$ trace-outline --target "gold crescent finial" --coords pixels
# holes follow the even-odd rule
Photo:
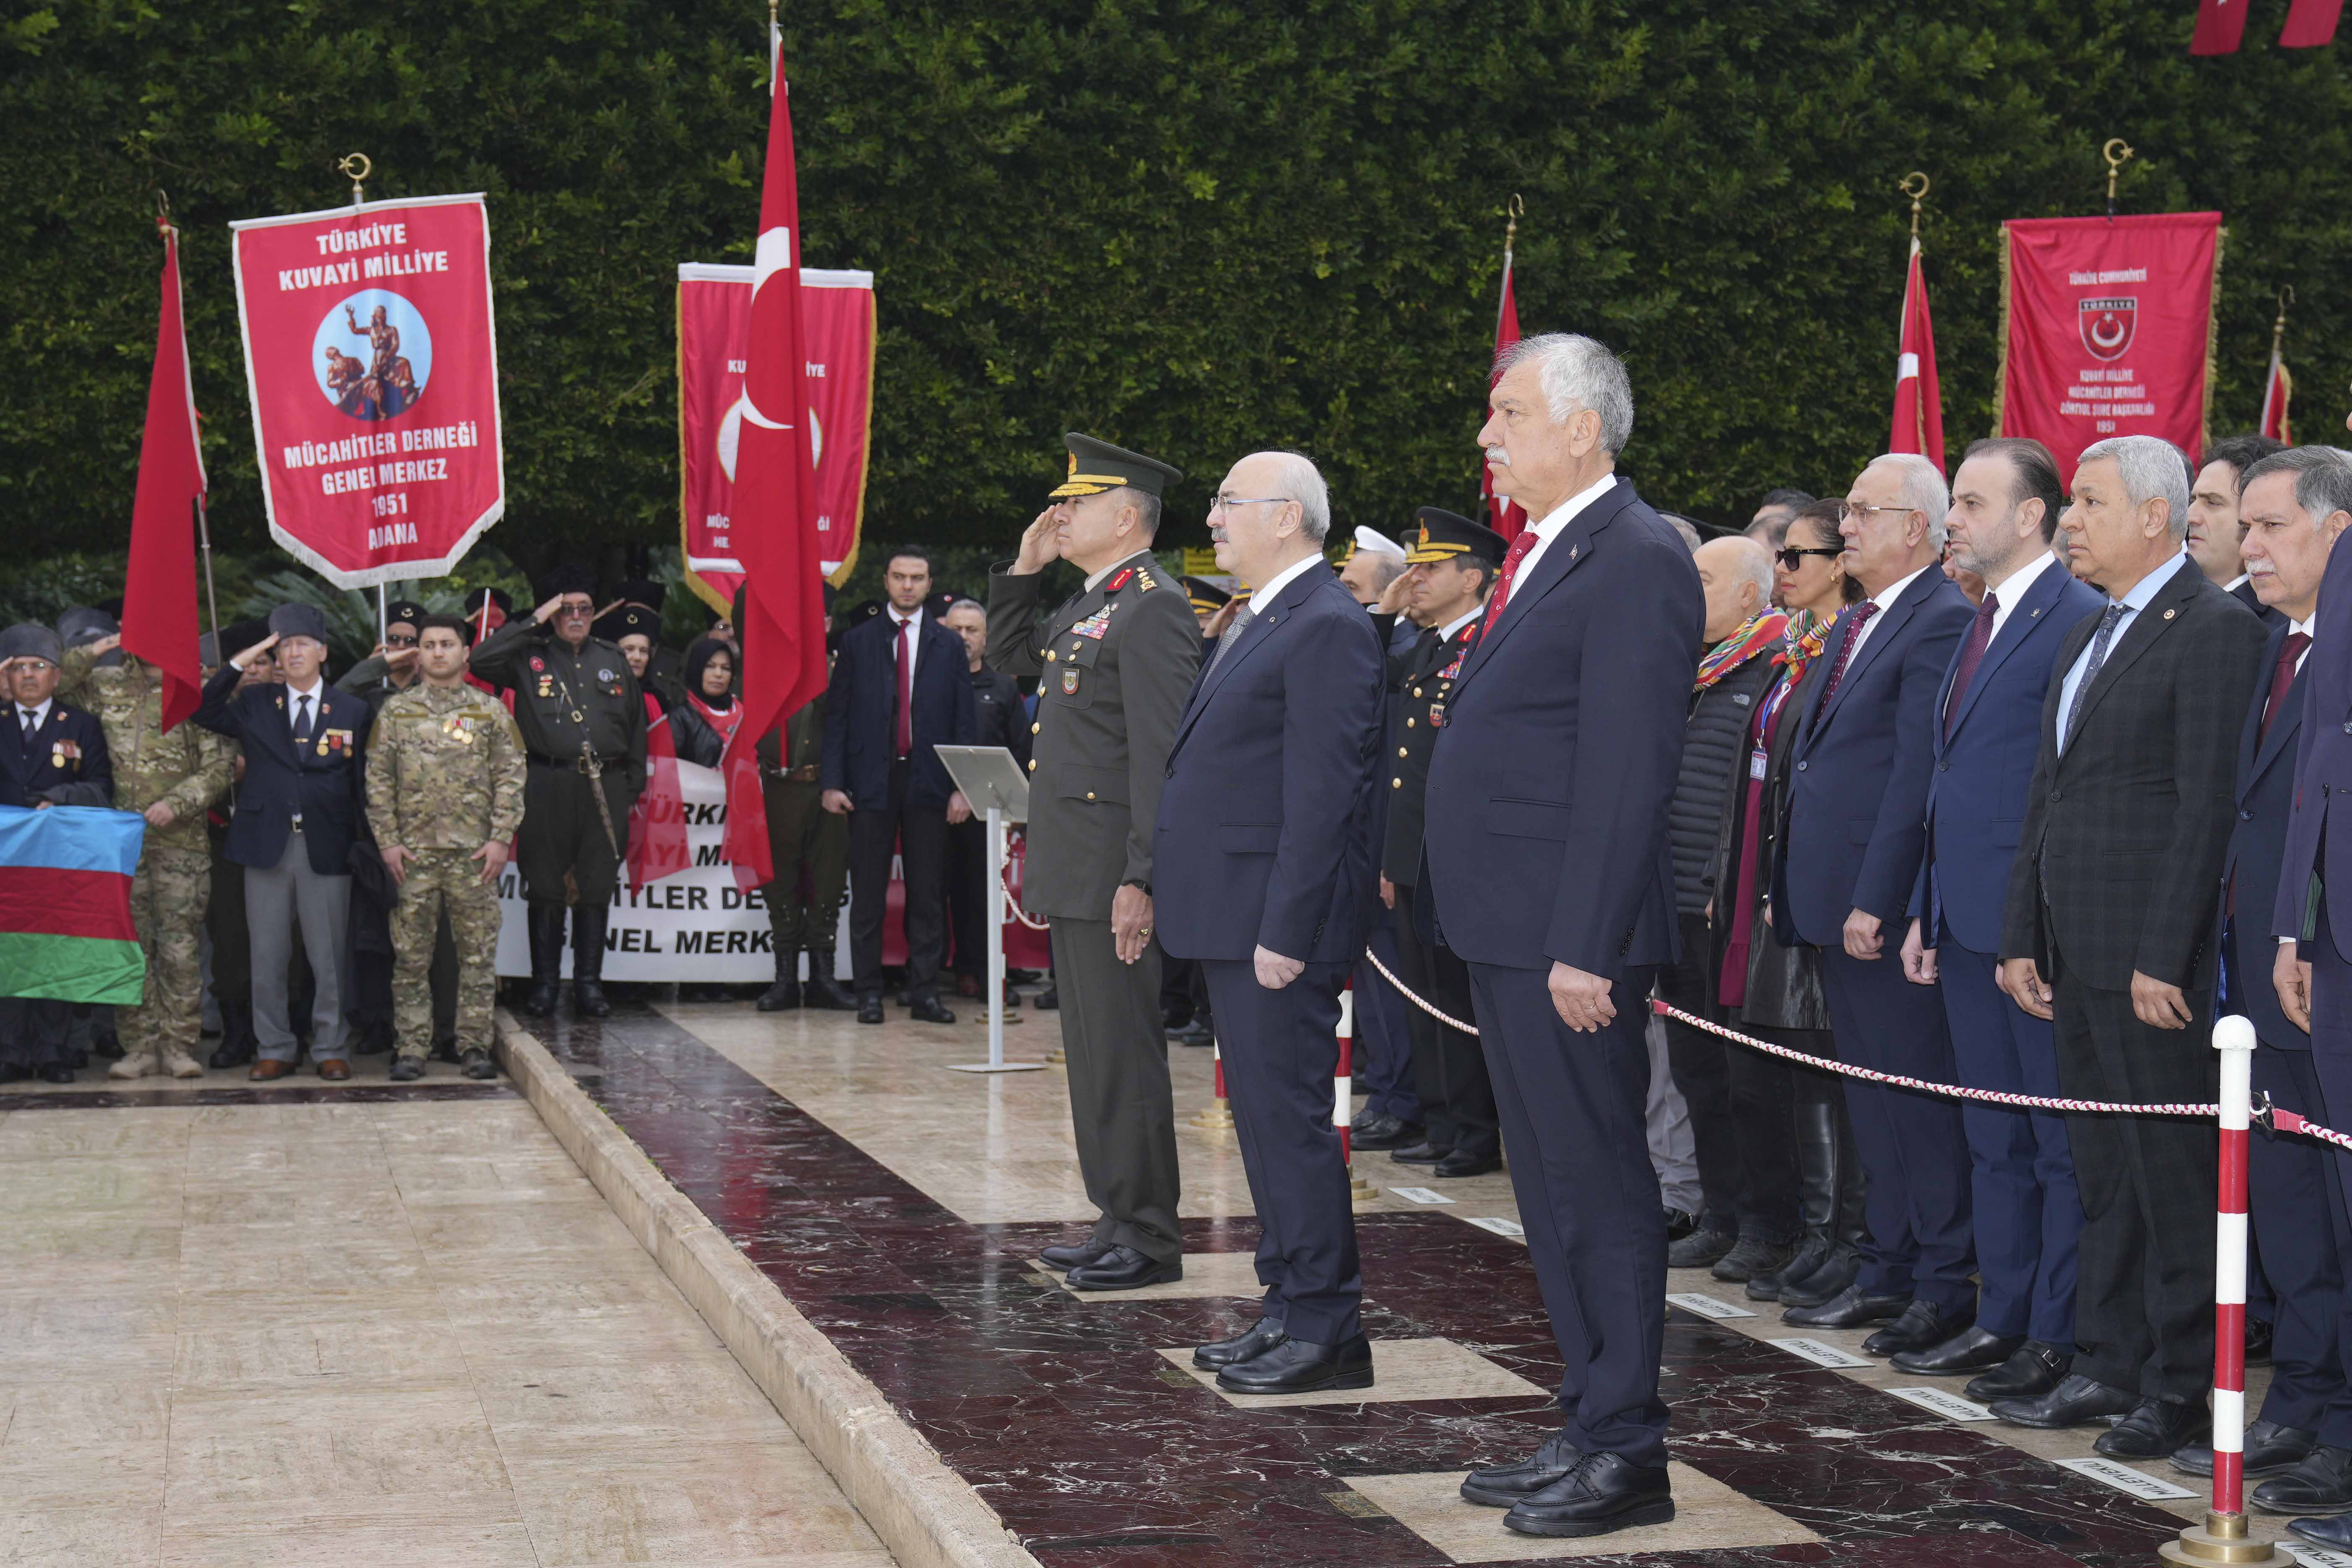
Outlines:
[[[363,203],[363,182],[372,175],[372,160],[364,153],[352,152],[336,163],[336,170],[352,180],[352,197],[355,206]]]
[[[1898,181],[1898,190],[1911,198],[1911,237],[1916,241],[1918,236],[1923,197],[1929,192],[1931,182],[1924,172],[1913,171]]]
[[[2103,156],[2109,168],[2107,191],[2108,216],[2111,219],[2115,215],[2118,176],[2122,164],[2135,156],[2134,151],[2121,136],[2107,139],[2102,149]]]
[[[1513,193],[1507,205],[1507,225],[1506,246],[1507,257],[1514,243],[1517,223],[1525,211],[1524,204],[1518,193]]]

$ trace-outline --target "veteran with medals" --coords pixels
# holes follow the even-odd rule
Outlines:
[[[1182,476],[1168,464],[1072,432],[1068,477],[1023,536],[1018,558],[991,571],[987,661],[993,668],[1038,682],[1023,900],[1030,911],[1048,918],[1076,1145],[1087,1194],[1101,1213],[1089,1239],[1041,1252],[1080,1290],[1128,1289],[1181,1278],[1178,1164],[1160,997],[1162,953],[1152,940],[1152,828],[1175,731],[1200,660],[1201,637],[1188,595],[1157,568],[1150,552],[1167,485]],[[1043,571],[1058,557],[1087,574],[1083,590],[1048,615],[1038,614]]]

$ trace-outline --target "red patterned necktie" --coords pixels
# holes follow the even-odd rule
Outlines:
[[[1475,647],[1499,617],[1507,603],[1520,564],[1538,542],[1538,535],[1531,525],[1515,537],[1507,550],[1496,590],[1490,599],[1486,611],[1468,646]]]
[[[906,758],[912,751],[911,711],[911,685],[914,653],[912,643],[913,621],[909,618],[899,621],[896,652],[898,699],[894,728],[895,756]]]
[[[1852,658],[1863,628],[1880,608],[1875,600],[1867,600],[1856,606],[1849,616],[1837,659],[1815,712],[1817,718],[1825,711],[1838,690]]]
[[[2312,640],[2306,633],[2294,632],[2286,639],[2273,671],[2257,742],[2265,740],[2293,683],[2298,662]]]
[[[1968,638],[1961,652],[1948,705],[1944,727],[1947,738],[1990,642],[1992,623],[1999,608],[1997,595],[1989,591],[1979,607]]]

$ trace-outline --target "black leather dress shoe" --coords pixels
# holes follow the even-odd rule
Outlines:
[[[1906,1373],[1942,1376],[1985,1372],[2001,1365],[2027,1343],[2023,1335],[1999,1335],[1971,1324],[1934,1345],[1893,1353],[1891,1366]]]
[[[2352,1518],[2326,1517],[2294,1520],[2286,1527],[2290,1534],[2337,1552],[2352,1551]]]
[[[1058,1010],[1058,996],[1057,988],[1049,986],[1038,994],[1033,1004],[1033,1008],[1036,1010]]]
[[[1912,1303],[1908,1297],[1867,1294],[1858,1284],[1817,1305],[1790,1308],[1782,1314],[1782,1322],[1794,1326],[1812,1328],[1853,1329],[1868,1323],[1892,1321],[1900,1317]]]
[[[1699,1228],[1700,1220],[1697,1215],[1670,1206],[1664,1206],[1663,1212],[1669,1244],[1679,1241]]]
[[[1358,1150],[1384,1151],[1418,1142],[1425,1136],[1422,1124],[1407,1122],[1389,1113],[1377,1113],[1357,1119],[1357,1123],[1350,1128],[1351,1147]]]
[[[424,1057],[408,1054],[403,1054],[396,1057],[388,1072],[389,1080],[399,1082],[410,1082],[422,1079],[426,1071]]]
[[[1602,1534],[1627,1528],[1664,1524],[1675,1516],[1666,1468],[1637,1466],[1612,1453],[1589,1453],[1569,1475],[1516,1505],[1504,1518],[1505,1526],[1517,1533],[1549,1537],[1580,1537]]]
[[[2006,1423],[2041,1429],[2058,1429],[2127,1415],[2139,1404],[2137,1394],[2099,1383],[2088,1376],[2070,1373],[2047,1393],[2037,1397],[1997,1400],[1990,1405],[1990,1413]]]
[[[1868,1337],[1862,1347],[1866,1355],[1889,1356],[1906,1351],[1925,1350],[1939,1345],[1973,1323],[1973,1309],[1948,1313],[1932,1302],[1915,1300],[1894,1322]]]
[[[2248,1318],[2245,1326],[2244,1364],[2248,1366],[2270,1364],[2273,1359],[2274,1324],[2263,1319]]]
[[[1203,1370],[1217,1370],[1255,1358],[1286,1341],[1289,1337],[1282,1323],[1269,1316],[1262,1318],[1243,1334],[1197,1346],[1192,1357],[1193,1365]]]
[[[257,1053],[250,1043],[241,1042],[233,1044],[226,1041],[215,1049],[208,1059],[209,1066],[216,1070],[248,1065],[254,1060]]]
[[[1048,1246],[1040,1249],[1037,1257],[1050,1268],[1062,1272],[1096,1262],[1111,1250],[1113,1244],[1089,1237],[1083,1242]]]
[[[1196,1017],[1192,1022],[1181,1029],[1168,1032],[1166,1037],[1172,1043],[1188,1047],[1209,1047],[1216,1043],[1213,1023],[1206,1017]]]
[[[1434,1165],[1452,1152],[1450,1146],[1441,1147],[1425,1140],[1391,1151],[1391,1158],[1400,1163]]]
[[[44,1081],[53,1084],[69,1084],[75,1081],[75,1069],[70,1066],[62,1062],[47,1064],[39,1068],[37,1076]]]
[[[2285,1426],[2269,1420],[2258,1420],[2248,1426],[2243,1435],[2242,1473],[2247,1476],[2267,1476],[2294,1468],[2312,1455],[2318,1445],[2315,1432]],[[2210,1478],[2213,1469],[2213,1450],[2209,1443],[2189,1443],[2176,1450],[2170,1457],[2171,1467],[2183,1473]]]
[[[1585,1456],[1564,1431],[1549,1437],[1529,1458],[1472,1471],[1460,1485],[1460,1495],[1467,1501],[1483,1506],[1509,1508],[1549,1487],[1573,1470]]]
[[[1499,1152],[1484,1154],[1458,1149],[1449,1152],[1435,1163],[1432,1173],[1439,1178],[1464,1178],[1488,1174],[1502,1168],[1502,1159]]]
[[[957,1016],[935,996],[924,996],[914,1000],[909,1006],[909,1016],[915,1021],[937,1024],[955,1024]]]
[[[1963,1390],[1968,1398],[1985,1404],[1997,1399],[2034,1399],[2055,1388],[2071,1368],[2073,1355],[2044,1343],[2029,1340],[2000,1366],[1970,1381]]]
[[[2109,1458],[2131,1460],[2149,1460],[2166,1458],[2187,1444],[2207,1438],[2210,1429],[2210,1417],[2203,1405],[2184,1401],[2145,1399],[2093,1444],[2095,1452]]]
[[[1215,1385],[1227,1393],[1269,1394],[1370,1388],[1375,1379],[1369,1338],[1361,1332],[1331,1345],[1286,1338],[1249,1361],[1229,1364],[1219,1372]]]
[[[2352,1514],[2352,1449],[2321,1446],[2284,1473],[2272,1478],[2254,1489],[2251,1499],[2253,1506],[2267,1512],[2319,1515]]]
[[[862,1025],[878,1025],[884,1022],[884,1010],[879,994],[866,994],[859,995],[856,1010],[856,1022]]]
[[[1126,1290],[1183,1279],[1181,1259],[1160,1263],[1129,1247],[1114,1246],[1095,1262],[1072,1268],[1065,1279],[1072,1289],[1094,1291]]]
[[[1790,1282],[1802,1280],[1820,1268],[1828,1258],[1832,1246],[1824,1237],[1813,1236],[1808,1237],[1784,1263],[1770,1271],[1753,1275],[1746,1283],[1746,1295],[1749,1300],[1773,1301],[1781,1300]]]

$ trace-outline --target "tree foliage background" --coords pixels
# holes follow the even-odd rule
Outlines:
[[[1740,518],[1768,486],[1836,490],[1885,440],[1908,206],[1894,184],[1914,167],[1934,178],[1925,231],[1950,435],[1965,439],[1990,425],[2000,219],[2100,211],[2105,138],[2129,139],[2124,211],[2218,207],[2228,216],[2215,434],[2252,422],[2279,287],[2298,289],[2289,339],[2305,433],[2324,440],[2342,414],[2352,201],[2343,48],[2278,50],[2286,0],[2256,0],[2242,55],[2192,61],[2189,0],[791,0],[784,20],[810,263],[874,269],[881,320],[867,535],[963,546],[1012,538],[1060,465],[1059,432],[1078,426],[1165,456],[1189,471],[1162,543],[1202,542],[1199,507],[1230,459],[1258,446],[1297,446],[1325,464],[1340,520],[1395,528],[1417,503],[1468,504],[1507,198],[1525,197],[1517,278],[1523,322],[1591,331],[1628,356],[1641,408],[1624,465],[1656,502],[1716,519]],[[371,196],[488,192],[511,500],[494,542],[526,563],[591,546],[676,541],[674,264],[751,258],[766,110],[763,16],[756,0],[74,0],[0,18],[0,498],[14,560],[124,542],[154,321],[156,188],[185,231],[188,329],[223,542],[266,543],[227,258],[228,220],[338,205],[341,153],[372,155]]]

